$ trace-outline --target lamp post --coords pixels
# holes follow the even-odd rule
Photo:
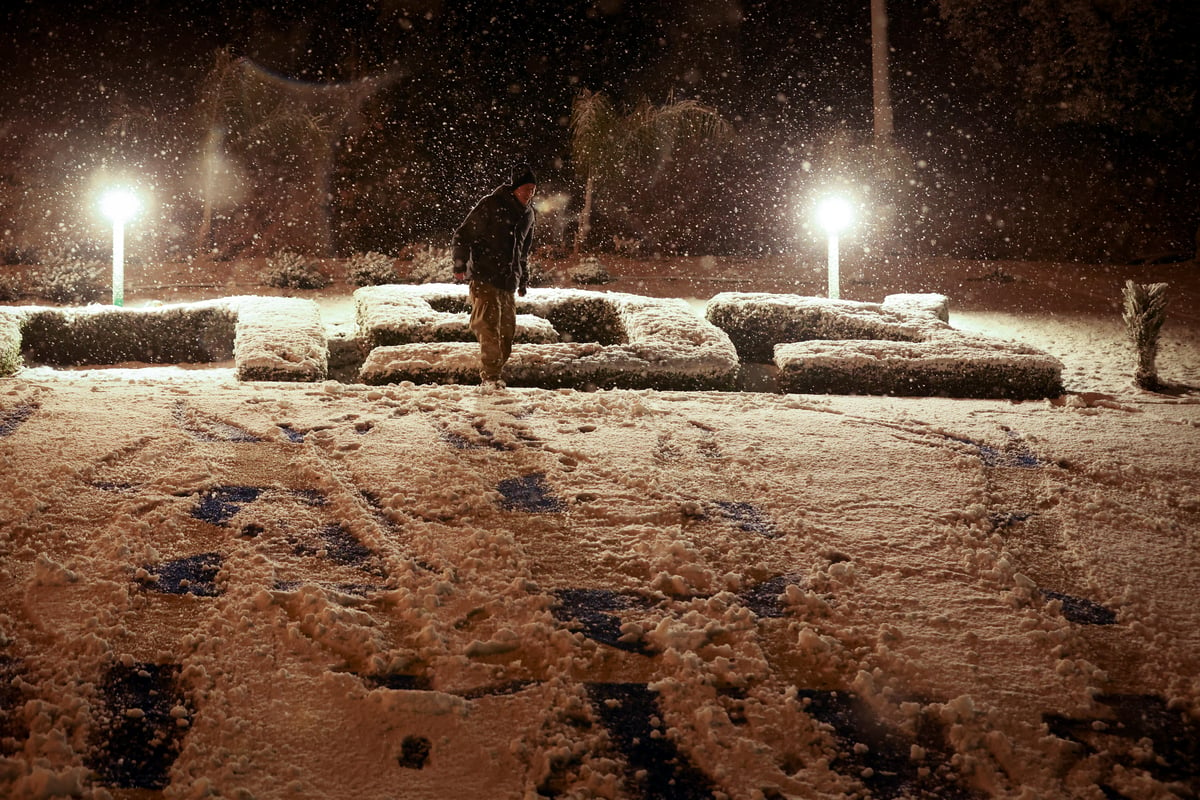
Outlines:
[[[839,233],[849,225],[853,217],[853,210],[849,202],[842,197],[830,196],[819,202],[817,209],[817,218],[820,225],[826,231],[828,238],[828,289],[827,294],[830,299],[838,299],[840,295],[839,272]]]
[[[124,299],[124,224],[134,217],[140,208],[140,201],[132,191],[125,189],[114,189],[105,193],[101,199],[101,212],[113,223],[113,237],[112,260],[113,267],[112,286],[112,305],[122,307]]]

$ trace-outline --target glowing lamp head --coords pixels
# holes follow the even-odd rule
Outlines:
[[[833,196],[822,199],[817,208],[817,219],[822,228],[830,235],[835,235],[849,226],[853,218],[853,209],[850,203],[842,197]]]
[[[115,189],[109,191],[102,196],[100,203],[102,213],[115,224],[125,223],[135,216],[140,209],[140,201],[134,193],[126,189]]]

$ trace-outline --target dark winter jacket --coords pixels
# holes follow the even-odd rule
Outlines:
[[[454,268],[457,273],[467,267],[468,279],[482,281],[508,292],[528,288],[528,258],[532,245],[535,214],[532,206],[524,206],[512,195],[512,186],[502,185],[478,202],[455,233],[452,242]]]

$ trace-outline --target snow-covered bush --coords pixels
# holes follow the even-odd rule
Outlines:
[[[409,287],[395,286],[364,287],[354,293],[359,340],[366,349],[417,342],[476,341],[470,328],[465,293],[461,287],[444,286],[449,290],[458,290],[450,297],[436,294],[436,286],[425,285],[431,292],[417,293]],[[558,341],[560,336],[551,323],[541,317],[518,312],[515,342],[546,343]]]
[[[322,381],[328,376],[328,349],[319,308],[313,300],[299,298],[255,297],[234,298],[237,315],[236,332],[233,353],[238,379],[246,381]]]
[[[87,261],[64,256],[54,256],[51,261],[44,265],[37,277],[37,293],[55,302],[66,304],[83,304],[99,301],[109,287],[104,280],[107,272],[103,264],[99,262]]]
[[[723,332],[696,316],[685,301],[565,289],[536,289],[518,302],[517,312],[530,311],[554,324],[564,341],[541,344],[516,344],[504,375],[510,384],[549,387],[607,387],[673,389],[732,389],[738,366],[736,350]],[[362,383],[381,384],[408,380],[420,383],[474,383],[478,381],[478,345],[471,341],[435,341],[431,333],[422,339],[393,346],[373,346],[359,375]],[[355,293],[362,342],[378,342],[386,331],[406,331],[410,338],[417,319],[403,320],[404,315],[426,315],[431,327],[440,324],[433,307],[443,307],[453,296],[465,301],[466,287],[446,285],[422,287],[365,287]],[[572,327],[569,340],[558,323]]]
[[[126,362],[162,363],[200,363],[225,360],[232,356],[236,315],[226,301],[207,301],[197,303],[140,309],[100,306],[66,309],[35,307],[23,315],[21,323],[22,350],[28,360],[53,365],[112,364]]]
[[[453,263],[451,251],[447,248],[436,248],[431,245],[414,251],[408,275],[408,282],[421,284],[438,283],[449,283],[453,281]]]
[[[100,306],[67,309],[40,307],[21,308],[20,313],[0,311],[0,368],[15,370],[20,354],[28,361],[54,366],[117,364],[127,362],[160,363],[210,363],[233,359],[240,380],[317,381],[327,378],[328,350],[319,308],[314,301],[300,298],[245,296],[147,308]]]
[[[366,286],[396,283],[398,279],[394,265],[394,258],[385,254],[373,251],[365,253],[354,253],[347,262],[347,279],[350,284],[357,286]]]
[[[920,323],[923,319],[932,320],[937,313],[932,310],[922,316],[914,316],[909,306],[894,302],[879,304],[792,295],[729,292],[718,294],[706,305],[706,318],[729,334],[742,360],[760,363],[771,363],[776,343],[812,340],[876,339],[896,341],[918,341],[923,338]],[[897,297],[919,297],[912,294]]]
[[[528,272],[527,281],[529,287],[538,287],[547,285],[549,283],[551,276],[545,269],[542,262],[531,259],[527,264]]]
[[[611,295],[579,290],[562,290],[554,292],[533,292],[522,298],[518,297],[516,306],[518,313],[536,314],[547,319],[564,342],[593,342],[603,345],[624,344],[627,340],[625,324],[617,307],[610,299]]]
[[[267,268],[260,276],[265,285],[278,288],[317,289],[327,286],[331,281],[317,266],[313,261],[302,255],[291,251],[283,251],[267,260]]]
[[[835,394],[875,394],[905,396],[935,396],[1028,399],[1057,396],[1062,393],[1062,363],[1045,352],[1024,345],[948,331],[921,342],[903,342],[876,340],[809,341],[777,344],[774,359],[780,369],[779,384],[784,392]]]
[[[728,333],[744,361],[773,362],[779,367],[779,387],[786,392],[857,394],[930,395],[1024,399],[1059,395],[1062,390],[1062,363],[1046,352],[1024,345],[965,334],[948,326],[948,301],[943,295],[915,294],[890,295],[882,304],[787,295],[724,293],[710,299],[705,316]]]
[[[12,375],[21,365],[21,329],[19,317],[17,314],[0,311],[0,376]]]
[[[0,302],[11,302],[21,299],[26,293],[25,285],[20,275],[15,274],[0,275]]]
[[[1127,279],[1123,292],[1123,319],[1128,335],[1137,355],[1137,367],[1135,373],[1135,383],[1143,389],[1154,390],[1160,387],[1156,364],[1159,336],[1166,317],[1168,283],[1140,284]]]
[[[10,245],[0,250],[0,263],[12,265],[39,265],[43,260],[38,247],[34,246]]]
[[[573,282],[584,285],[598,285],[612,282],[613,278],[596,256],[589,255],[582,258],[579,262],[571,271],[570,276]]]

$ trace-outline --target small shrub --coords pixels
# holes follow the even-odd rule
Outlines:
[[[544,268],[541,262],[536,262],[531,260],[528,264],[528,285],[531,287],[545,286],[550,282],[551,276]]]
[[[613,281],[612,276],[595,256],[585,256],[570,273],[570,277],[575,283],[587,285],[605,284]]]
[[[12,245],[4,248],[0,253],[0,259],[2,259],[3,263],[15,265],[37,265],[41,262],[40,252],[36,247],[16,245]]]
[[[1156,363],[1159,336],[1166,317],[1168,283],[1139,284],[1127,279],[1123,294],[1124,303],[1123,318],[1129,337],[1136,351],[1138,360],[1135,375],[1135,383],[1143,389],[1154,390],[1161,387],[1158,377]]]
[[[437,248],[428,246],[421,250],[414,251],[408,277],[409,282],[421,284],[432,283],[453,283],[453,265],[451,251],[447,248]]]
[[[21,299],[26,293],[24,282],[20,275],[14,274],[9,275],[0,275],[0,302],[12,302]]]
[[[314,262],[300,254],[288,251],[284,251],[267,260],[268,269],[260,275],[266,286],[281,288],[316,289],[322,288],[330,284],[330,279],[318,269]]]
[[[564,244],[552,242],[551,243],[541,244],[537,246],[535,252],[536,256],[542,259],[553,260],[559,260],[567,258],[571,255],[571,249]]]
[[[347,278],[350,283],[357,286],[380,285],[396,283],[399,279],[394,268],[394,260],[388,255],[374,251],[365,253],[356,253],[352,255],[347,264]]]
[[[634,257],[639,254],[643,244],[642,239],[635,237],[624,237],[614,234],[612,237],[615,252],[629,256]]]
[[[72,257],[57,257],[45,265],[38,276],[37,294],[58,303],[67,304],[85,304],[99,301],[110,287],[106,280],[107,270],[101,262],[79,260]]]

